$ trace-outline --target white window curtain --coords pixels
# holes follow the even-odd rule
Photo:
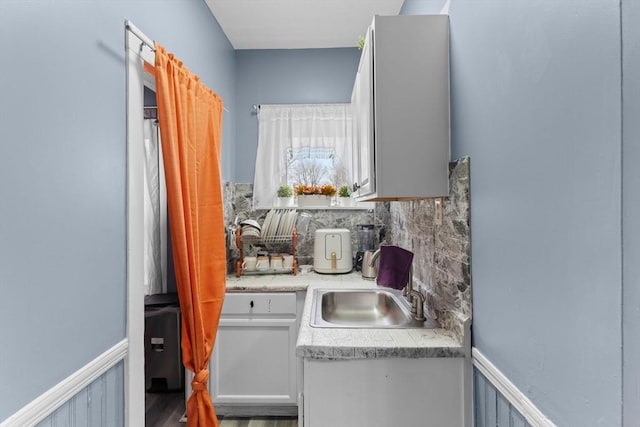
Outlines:
[[[297,104],[295,105],[261,105],[258,112],[258,145],[255,170],[253,196],[254,209],[267,209],[272,207],[276,196],[277,187],[286,183],[287,150],[298,148],[327,148],[335,150],[336,158],[347,168],[348,182],[334,184],[338,185],[352,182],[352,124],[350,104]]]
[[[163,163],[157,122],[153,119],[144,119],[144,152],[145,156],[144,173],[144,256],[145,263],[144,268],[144,289],[145,295],[150,295],[166,293],[167,244],[166,239],[167,222],[166,207],[166,194]]]

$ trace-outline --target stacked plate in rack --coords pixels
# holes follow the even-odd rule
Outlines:
[[[263,223],[261,231],[261,240],[285,239],[290,238],[295,227],[297,216],[297,212],[295,209],[281,210],[276,210],[272,209],[267,214]]]
[[[240,222],[241,230],[241,236],[243,241],[252,241],[260,239],[261,235],[261,227],[257,221],[251,219],[247,219]]]

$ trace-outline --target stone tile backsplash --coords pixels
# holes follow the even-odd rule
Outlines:
[[[450,193],[448,198],[444,199],[442,225],[434,225],[435,203],[433,199],[412,201],[392,202],[378,205],[376,213],[380,218],[384,218],[387,232],[387,242],[404,248],[414,252],[414,285],[425,295],[426,309],[432,317],[437,319],[443,327],[454,331],[458,337],[462,337],[464,320],[471,318],[470,227],[470,210],[469,187],[470,168],[469,157],[450,163]],[[384,211],[388,205],[388,216]]]

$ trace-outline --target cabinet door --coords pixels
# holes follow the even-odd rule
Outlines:
[[[359,143],[360,139],[359,118],[359,110],[361,106],[358,104],[358,100],[360,88],[360,73],[358,70],[355,80],[351,98],[352,126],[352,184],[353,184],[351,190],[354,197],[359,196],[359,191],[358,191],[360,179],[359,174],[359,164],[360,150]]]
[[[211,394],[214,404],[250,404],[257,405],[280,404],[297,404],[297,377],[295,351],[296,335],[296,319],[271,318],[267,319],[251,318],[229,319],[221,318],[215,346],[210,365],[210,384]]]
[[[375,16],[373,64],[375,113],[375,199],[405,199],[449,196],[448,164],[450,160],[449,141],[449,62],[448,15]]]
[[[375,157],[373,125],[373,73],[372,63],[373,35],[371,27],[368,31],[362,54],[353,95],[354,109],[354,122],[357,138],[354,142],[354,157],[357,163],[357,167],[354,172],[356,176],[356,196],[362,196],[375,192],[374,161]]]

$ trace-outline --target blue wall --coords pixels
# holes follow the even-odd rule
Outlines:
[[[640,190],[640,170],[638,166],[640,160],[640,28],[637,24],[640,20],[640,2],[633,0],[624,0],[622,4],[623,54],[623,210],[623,355],[623,398],[624,404],[623,419],[625,427],[632,427],[640,425],[640,262]]]
[[[472,263],[474,318],[474,344],[553,421],[562,426],[620,425],[621,407],[621,194],[620,21],[618,1],[542,1],[514,0],[507,2],[467,0],[450,1],[451,36],[452,156],[471,155]],[[418,1],[409,10],[418,14]]]
[[[251,105],[257,104],[334,103],[350,102],[351,94],[361,52],[354,48],[334,49],[284,50],[241,50],[236,52],[237,66],[236,95],[237,105],[235,112],[237,129],[236,138],[237,151],[235,181],[242,183],[253,183],[257,145],[257,116]]]
[[[234,110],[235,53],[202,0],[129,1],[31,1],[5,0],[0,3],[0,47],[3,69],[0,81],[0,200],[0,379],[0,420],[4,419],[125,337],[126,293],[125,175],[126,121],[124,45],[124,18],[129,18],[151,38],[156,39],[180,58],[225,100],[230,111]],[[232,145],[235,129],[232,114],[224,122],[225,167],[229,170],[234,163]]]
[[[578,1],[531,1],[493,2],[456,1],[451,6],[453,153],[471,155],[473,255],[474,344],[558,426],[620,425],[621,379],[621,321],[620,137],[620,31],[618,1]]]

